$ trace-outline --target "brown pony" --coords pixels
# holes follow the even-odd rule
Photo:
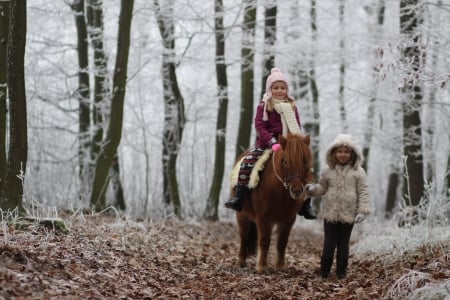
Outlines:
[[[247,256],[255,254],[256,244],[258,245],[256,268],[257,272],[264,272],[267,268],[267,257],[270,244],[272,230],[275,225],[278,231],[276,268],[281,269],[285,267],[285,252],[290,232],[295,221],[297,213],[301,208],[306,197],[304,190],[306,183],[315,181],[311,171],[312,161],[312,153],[310,147],[310,135],[287,134],[287,138],[280,136],[279,140],[281,147],[278,151],[273,153],[267,162],[265,168],[261,173],[258,186],[245,196],[243,207],[241,211],[237,212],[237,219],[240,237],[239,264],[241,268],[245,266]]]

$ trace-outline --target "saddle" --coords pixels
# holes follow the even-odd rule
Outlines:
[[[259,172],[263,170],[266,164],[266,163],[270,156],[273,151],[270,149],[265,149],[261,157],[258,159],[253,168],[250,174],[250,179],[248,184],[248,188],[252,189],[258,186],[259,182]],[[240,169],[241,162],[245,159],[245,154],[241,159],[236,162],[234,166],[230,175],[231,183],[231,187],[235,187],[237,185]]]

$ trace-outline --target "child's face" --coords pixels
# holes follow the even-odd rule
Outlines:
[[[276,82],[272,85],[271,90],[272,95],[275,99],[282,100],[286,99],[287,95],[287,87],[285,83],[281,81],[277,81],[279,82]]]
[[[339,164],[344,165],[349,163],[352,155],[352,152],[350,148],[345,146],[343,146],[336,149],[335,152],[336,159]]]

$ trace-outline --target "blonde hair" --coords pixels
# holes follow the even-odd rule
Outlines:
[[[274,109],[274,105],[275,105],[273,100],[275,99],[273,98],[268,101],[267,102],[267,111],[268,111],[272,112]],[[291,104],[292,108],[296,107],[296,104],[294,100],[287,98],[283,101],[285,101]],[[275,101],[277,101],[276,99]]]

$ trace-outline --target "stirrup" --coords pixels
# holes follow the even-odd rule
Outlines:
[[[231,209],[238,211],[242,210],[242,201],[241,199],[237,197],[233,197],[225,203],[225,207]]]

